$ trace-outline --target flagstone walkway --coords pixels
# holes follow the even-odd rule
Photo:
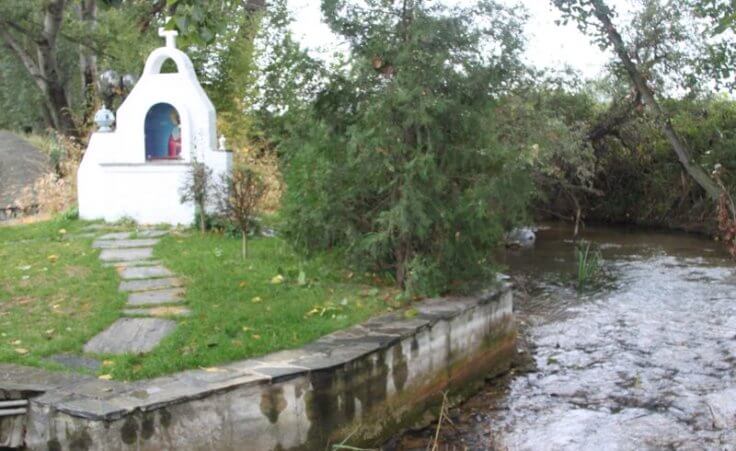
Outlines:
[[[182,281],[159,261],[153,260],[153,248],[167,232],[158,230],[145,230],[136,232],[111,233],[101,236],[93,243],[93,247],[101,249],[100,258],[105,265],[115,267],[121,279],[119,291],[128,293],[128,299],[123,318],[118,320],[105,330],[90,340],[84,347],[84,353],[103,354],[146,353],[155,348],[161,340],[174,331],[177,323],[173,318],[187,316],[191,312],[183,304],[184,290]]]

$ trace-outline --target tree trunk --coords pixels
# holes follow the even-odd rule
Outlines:
[[[200,229],[201,234],[205,234],[206,230],[205,213],[205,203],[202,199],[202,201],[198,202],[199,215],[199,219]]]
[[[621,126],[632,118],[632,114],[641,103],[641,96],[637,93],[632,97],[630,95],[618,101],[613,101],[607,112],[598,117],[598,121],[589,128],[586,134],[586,140],[592,142],[600,140],[608,135],[613,133]]]
[[[0,18],[0,36],[6,45],[20,60],[42,93],[48,125],[62,133],[77,136],[78,132],[72,116],[67,93],[57,58],[56,42],[60,31],[67,0],[51,0],[44,3],[42,29],[41,34],[36,34],[15,23]],[[25,48],[13,34],[11,30],[25,34],[33,44],[32,50]],[[36,57],[31,56],[34,52]]]
[[[241,229],[242,241],[242,247],[241,251],[242,255],[242,259],[245,260],[248,258],[248,246],[247,233],[248,233],[247,229],[243,229],[242,231]]]
[[[96,107],[97,56],[90,48],[92,43],[88,40],[79,44],[81,85],[84,105],[82,124],[88,124],[92,118]],[[78,14],[81,21],[87,26],[87,32],[91,32],[96,28],[97,20],[97,0],[80,0],[78,7]]]
[[[660,106],[646,80],[629,54],[620,34],[614,26],[610,17],[610,10],[602,0],[590,0],[594,10],[594,14],[601,23],[615,52],[619,58],[639,95],[670,144],[678,159],[686,171],[706,192],[714,201],[720,197],[721,190],[702,168],[693,163],[690,150],[675,130],[669,117]]]

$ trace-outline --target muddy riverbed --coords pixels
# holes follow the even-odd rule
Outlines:
[[[505,252],[500,258],[526,293],[515,302],[522,336],[519,366],[504,378],[490,381],[482,392],[451,412],[439,431],[440,449],[505,450],[549,450],[736,449],[736,266],[717,244],[698,236],[642,230],[590,228],[583,235],[602,250],[604,276],[582,294],[575,291],[575,258],[569,230],[560,226],[541,231],[534,249]],[[436,426],[408,433],[389,444],[387,449],[426,449],[436,434]]]

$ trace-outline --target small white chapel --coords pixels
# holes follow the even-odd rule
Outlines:
[[[117,111],[116,125],[114,129],[103,127],[92,135],[78,172],[78,201],[80,218],[88,220],[102,219],[109,222],[130,218],[141,224],[189,225],[195,221],[195,208],[192,202],[181,202],[181,189],[195,160],[209,167],[215,180],[231,169],[231,154],[217,147],[216,114],[213,105],[198,81],[191,61],[184,52],[176,48],[176,31],[160,29],[159,34],[166,38],[166,46],[154,50],[147,59],[143,73],[137,83]],[[178,70],[174,73],[161,73],[162,66],[168,59],[174,62]]]

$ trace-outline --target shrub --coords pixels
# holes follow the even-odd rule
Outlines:
[[[366,7],[347,7],[344,1],[332,0],[322,4],[329,25],[351,43],[353,52],[349,68],[335,72],[308,114],[290,128],[291,134],[283,144],[287,190],[285,198],[286,235],[305,251],[343,246],[356,265],[392,273],[398,285],[413,294],[435,294],[456,287],[460,282],[485,279],[492,270],[488,255],[508,227],[523,217],[531,183],[512,152],[501,143],[493,121],[494,99],[519,76],[520,25],[514,16],[490,1],[457,10],[421,2],[387,3],[381,0],[366,0]]]
[[[191,165],[184,183],[180,190],[181,202],[194,202],[196,209],[196,218],[199,223],[200,230],[203,234],[206,230],[206,225],[207,205],[212,195],[212,191],[214,187],[214,183],[211,169],[201,162],[194,160]]]
[[[247,259],[247,239],[249,231],[259,204],[265,192],[265,186],[259,175],[242,163],[238,163],[233,168],[230,174],[225,174],[217,188],[218,210],[239,229],[242,239],[242,258]]]

